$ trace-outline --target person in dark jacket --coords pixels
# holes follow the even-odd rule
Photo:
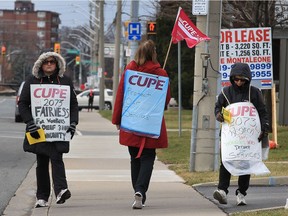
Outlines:
[[[92,113],[93,110],[93,108],[94,94],[93,89],[91,87],[89,94],[87,95],[88,99],[88,113],[90,108]]]
[[[70,198],[71,194],[68,188],[63,160],[63,153],[69,152],[69,142],[72,138],[75,132],[78,121],[78,105],[72,81],[68,77],[64,75],[66,62],[62,56],[55,52],[45,52],[39,56],[33,67],[31,75],[27,77],[20,96],[19,105],[19,110],[24,123],[26,123],[26,132],[29,132],[32,138],[36,140],[40,138],[39,128],[43,128],[46,136],[46,140],[32,145],[29,144],[26,135],[23,146],[25,151],[36,154],[37,161],[36,174],[37,182],[36,200],[35,208],[48,206],[48,201],[50,194],[50,188],[49,161],[51,161],[52,169],[52,177],[54,190],[57,204],[61,204]]]
[[[225,122],[222,113],[222,106],[224,108],[230,104],[240,102],[250,102],[254,105],[258,112],[260,120],[261,126],[261,132],[258,139],[259,142],[268,135],[269,123],[268,116],[261,91],[257,88],[251,85],[251,73],[249,65],[245,63],[235,63],[232,67],[230,75],[230,79],[231,85],[224,88],[218,96],[215,106],[215,112],[216,120],[220,122]],[[213,196],[217,201],[222,204],[227,204],[227,200],[228,188],[230,184],[231,175],[225,167],[221,161],[219,177],[218,189],[214,191]],[[246,191],[248,190],[250,182],[250,175],[242,175],[238,177],[238,188],[236,191],[237,205],[246,205],[246,202],[244,198],[247,194]]]
[[[135,55],[135,60],[133,60],[127,65],[126,69],[122,75],[118,88],[116,97],[112,119],[112,123],[115,124],[120,133],[119,140],[120,144],[127,146],[130,154],[132,185],[135,193],[134,198],[133,209],[142,209],[146,200],[146,193],[148,189],[150,180],[152,174],[154,162],[156,154],[155,148],[168,148],[168,140],[164,117],[163,118],[161,127],[160,136],[156,139],[147,137],[143,138],[142,136],[120,129],[123,102],[124,92],[124,83],[125,71],[129,69],[131,70],[148,73],[156,75],[168,77],[167,72],[163,69],[161,67],[157,60],[156,48],[154,43],[151,39],[140,44]],[[170,94],[170,88],[169,85],[166,98],[166,106],[169,102],[171,97]],[[145,145],[141,153],[141,145]],[[138,158],[139,154],[139,150],[141,155]]]

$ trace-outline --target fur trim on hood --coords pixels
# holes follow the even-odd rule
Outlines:
[[[66,69],[66,64],[65,60],[62,56],[55,52],[46,52],[42,54],[41,54],[37,60],[34,64],[32,71],[32,74],[37,78],[41,78],[43,75],[39,73],[41,69],[43,63],[46,59],[50,57],[54,57],[55,58],[57,62],[58,74],[61,77],[63,77],[64,74]]]

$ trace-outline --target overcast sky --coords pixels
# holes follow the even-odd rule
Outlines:
[[[45,10],[60,13],[61,26],[74,26],[81,25],[88,22],[89,8],[88,10],[89,0],[32,0],[35,10]],[[105,20],[104,18],[105,23],[105,27],[112,23],[113,19],[114,19],[117,6],[117,0],[105,0],[104,12]],[[140,0],[139,9],[139,16],[151,14],[151,5],[149,8],[149,2],[152,0]],[[0,0],[0,9],[6,9],[13,10],[14,6],[15,0]],[[126,13],[130,14],[130,8],[131,0],[122,0],[122,11]],[[129,17],[123,13],[122,20],[129,20]]]

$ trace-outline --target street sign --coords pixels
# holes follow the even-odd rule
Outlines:
[[[193,0],[192,7],[192,14],[195,15],[207,15],[208,11],[208,0]]]
[[[134,22],[130,22],[128,26],[128,39],[131,40],[141,40],[141,23],[137,22],[133,23]]]
[[[67,54],[74,54],[79,55],[80,54],[79,50],[73,49],[67,49]]]

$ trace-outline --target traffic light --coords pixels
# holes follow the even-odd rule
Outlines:
[[[129,20],[125,21],[124,22],[124,37],[127,38],[128,38],[128,26],[131,21]]]
[[[77,66],[78,65],[80,64],[80,56],[76,56],[75,61]]]
[[[1,51],[2,56],[5,56],[6,54],[6,47],[3,45],[2,44]]]
[[[54,43],[54,52],[58,53],[59,55],[60,53],[60,43]]]
[[[147,34],[156,34],[156,22],[147,22]]]

